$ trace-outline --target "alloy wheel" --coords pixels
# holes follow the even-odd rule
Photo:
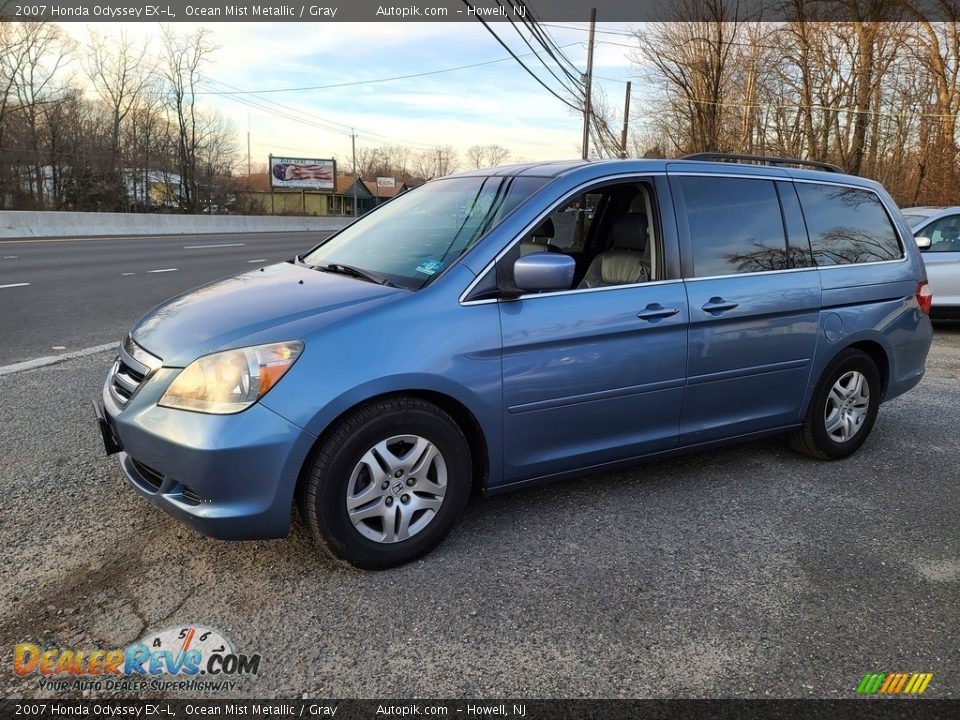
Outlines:
[[[860,430],[866,420],[870,405],[870,388],[866,378],[860,371],[852,370],[840,375],[828,393],[824,416],[826,434],[837,443],[845,443],[852,439]]]

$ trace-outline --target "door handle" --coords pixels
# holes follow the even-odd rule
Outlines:
[[[702,306],[702,310],[713,315],[718,315],[726,311],[734,309],[739,306],[736,302],[726,301],[719,297],[712,297],[709,301]]]
[[[659,304],[654,303],[649,305],[642,311],[638,313],[637,317],[642,320],[653,321],[673,316],[680,311],[675,308],[665,308]]]

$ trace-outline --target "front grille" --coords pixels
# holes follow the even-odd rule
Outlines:
[[[146,465],[135,459],[131,458],[131,463],[145,482],[156,490],[159,490],[163,483],[164,479],[164,475],[157,470]]]
[[[137,345],[128,334],[124,342],[120,347],[118,356],[112,368],[109,381],[111,393],[118,404],[123,407],[136,392],[145,379],[161,366],[162,361]]]
[[[137,389],[144,379],[145,375],[127,363],[122,358],[118,358],[115,365],[113,375],[113,387],[115,392],[125,400],[129,399]]]

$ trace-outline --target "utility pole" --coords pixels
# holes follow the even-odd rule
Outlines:
[[[628,80],[626,84],[625,101],[623,119],[623,125],[621,139],[621,158],[626,159],[628,155],[627,148],[627,138],[628,130],[632,82]]]
[[[358,213],[357,208],[357,183],[359,179],[357,175],[356,154],[356,147],[355,143],[356,135],[352,127],[351,129],[352,155],[353,175],[354,179],[352,187],[353,199],[353,215],[355,219]]]
[[[588,46],[587,68],[584,80],[585,87],[583,132],[582,143],[582,159],[587,160],[589,153],[589,136],[591,105],[592,79],[592,72],[596,16],[596,8],[591,8],[590,23]]]
[[[250,116],[248,111],[248,120],[247,143],[247,158],[248,178],[247,182],[249,183],[249,179],[251,174],[251,144],[250,121]]]

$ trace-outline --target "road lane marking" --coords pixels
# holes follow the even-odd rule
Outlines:
[[[179,269],[177,268],[167,268],[166,269],[162,269],[150,270],[146,272],[148,273],[163,273],[176,271]]]
[[[136,274],[137,273],[131,272],[125,272],[120,274],[122,275],[120,276],[132,276]]]
[[[15,255],[7,255],[9,256],[4,256],[3,259],[16,259],[19,257]]]
[[[226,244],[213,244],[199,245],[183,246],[183,249],[202,249],[211,248],[232,247],[236,247],[245,246],[246,243],[228,243]]]
[[[267,259],[254,259],[252,260],[247,260],[248,264],[267,262]]]
[[[13,283],[11,284],[0,285],[0,289],[7,288],[11,288],[28,286],[32,283]]]
[[[117,349],[119,344],[118,341],[106,344],[87,348],[80,350],[53,356],[47,356],[10,365],[4,366],[0,366],[0,377],[16,373],[39,368],[73,359],[80,358],[108,351]]]

